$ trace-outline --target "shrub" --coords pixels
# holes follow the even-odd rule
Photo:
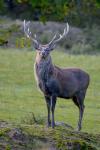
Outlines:
[[[91,53],[92,49],[91,45],[89,44],[85,44],[77,43],[79,44],[74,44],[71,49],[71,53],[76,54],[82,54]]]
[[[86,39],[85,37],[85,43],[91,45],[91,50],[93,53],[98,52],[100,52],[100,27],[96,25],[93,25],[90,29],[89,27],[84,30],[85,35]]]

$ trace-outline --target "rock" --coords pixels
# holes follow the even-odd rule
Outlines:
[[[61,126],[65,127],[69,129],[73,129],[71,130],[75,129],[70,125],[63,122],[55,122],[56,126]]]

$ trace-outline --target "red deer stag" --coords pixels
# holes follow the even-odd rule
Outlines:
[[[57,97],[69,99],[72,99],[76,106],[77,105],[79,109],[79,118],[77,130],[81,130],[83,113],[84,109],[84,100],[87,88],[88,88],[89,82],[89,76],[87,73],[80,69],[76,68],[64,68],[66,69],[60,68],[52,64],[52,60],[50,54],[50,52],[54,49],[56,45],[60,40],[66,36],[69,31],[69,26],[67,22],[67,24],[62,35],[60,34],[58,38],[56,34],[49,43],[45,45],[41,45],[37,39],[37,37],[35,34],[33,38],[29,28],[30,21],[26,23],[24,20],[24,31],[27,37],[31,39],[32,40],[34,44],[34,48],[36,49],[36,58],[34,66],[34,68],[36,80],[41,91],[43,92],[45,100],[46,100],[48,115],[48,127],[51,126],[52,126],[53,129],[55,125],[54,114],[54,113]],[[52,118],[50,121],[50,110],[52,114]]]

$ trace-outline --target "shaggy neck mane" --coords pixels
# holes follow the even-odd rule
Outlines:
[[[52,63],[51,56],[47,56],[49,57],[45,59],[40,61],[38,64],[36,61],[36,72],[39,79],[40,80],[44,83],[47,82],[50,77],[53,73],[54,68]]]

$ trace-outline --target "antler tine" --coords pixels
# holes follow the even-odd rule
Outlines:
[[[48,45],[49,45],[55,40],[57,35],[55,34],[51,41],[50,41]]]
[[[30,21],[29,20],[26,24],[24,19],[24,31],[26,35],[28,38],[32,39],[31,34],[31,32],[29,28]]]
[[[26,23],[24,19],[24,32],[26,36],[32,40],[35,44],[39,45],[39,44],[36,38],[36,34],[35,33],[34,38],[32,38],[32,34],[29,28],[30,21],[29,21]]]
[[[59,34],[59,38],[57,40],[57,34],[55,34],[51,41],[50,40],[49,44],[46,44],[52,49],[55,45],[56,43],[60,41],[63,37],[67,35],[69,31],[69,26],[67,22],[65,29],[64,27],[64,30],[63,34]]]
[[[24,31],[27,37],[29,38],[29,29],[28,26],[29,22],[25,23],[25,19],[24,22]],[[28,33],[26,32],[27,30],[28,32]]]
[[[67,24],[62,35],[60,34],[58,39],[54,41],[54,44],[60,41],[63,37],[67,35],[69,31],[69,27],[68,22]]]

